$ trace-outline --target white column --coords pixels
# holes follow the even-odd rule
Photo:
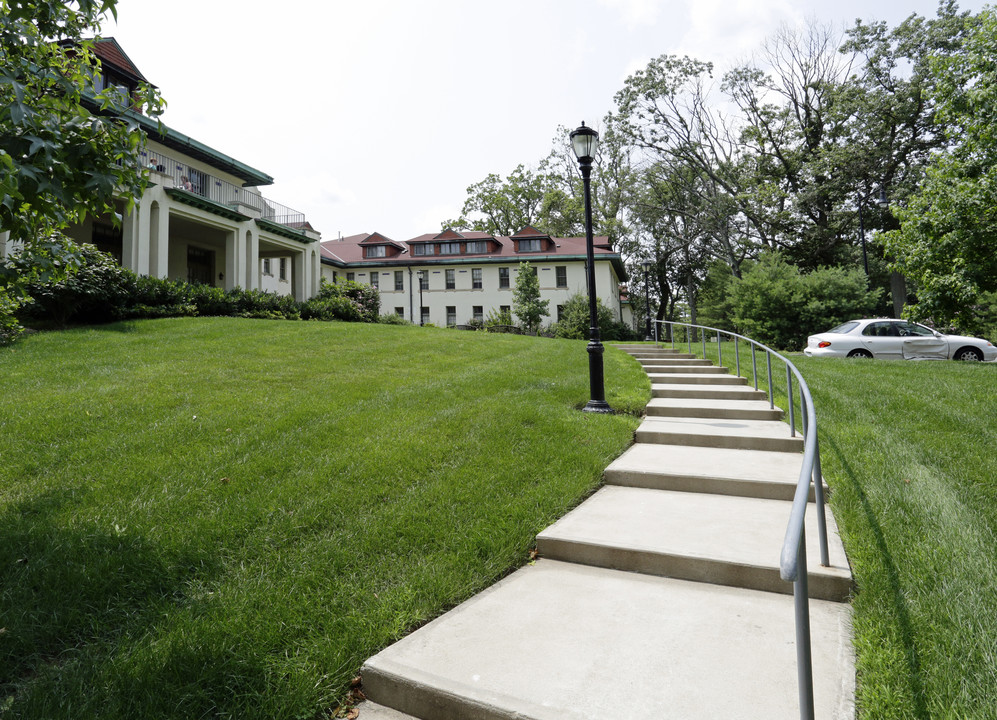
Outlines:
[[[239,273],[238,273],[240,250],[240,245],[239,240],[242,233],[241,228],[238,227],[226,234],[225,245],[225,264],[223,286],[226,291],[232,290],[235,286],[239,284]]]
[[[247,275],[246,290],[260,290],[260,277],[259,238],[257,230],[253,229],[247,232],[247,251],[246,255]]]

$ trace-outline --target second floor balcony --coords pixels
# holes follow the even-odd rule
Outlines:
[[[309,227],[304,214],[267,198],[250,188],[241,187],[191,166],[182,160],[157,151],[143,150],[140,155],[141,164],[149,170],[154,181],[165,178],[168,186],[186,191],[213,202],[267,221],[300,231]]]

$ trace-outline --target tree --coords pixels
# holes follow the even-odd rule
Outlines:
[[[78,0],[74,4],[55,0],[0,0],[0,232],[10,232],[11,239],[23,243],[22,255],[34,263],[0,271],[0,287],[8,286],[29,270],[43,279],[62,270],[73,257],[61,242],[63,229],[92,215],[114,212],[113,198],[122,198],[130,208],[146,188],[146,171],[139,165],[137,152],[144,139],[134,109],[144,107],[150,116],[157,117],[164,106],[155,88],[143,85],[134,97],[122,96],[119,88],[94,89],[94,78],[99,77],[100,63],[94,52],[94,38],[107,14],[116,15],[116,0]]]
[[[541,300],[539,282],[535,269],[527,262],[522,262],[519,267],[514,290],[513,301],[513,310],[527,332],[536,333],[544,317],[549,316],[548,306],[549,300]]]
[[[960,52],[936,57],[930,66],[936,80],[927,94],[938,104],[938,114],[947,127],[954,146],[933,158],[920,191],[911,198],[907,207],[892,207],[902,227],[886,234],[886,247],[896,260],[896,267],[917,283],[918,303],[907,311],[911,317],[949,324],[968,332],[977,331],[978,319],[973,307],[984,293],[997,291],[997,132],[997,70],[992,59],[997,55],[997,13],[989,7],[979,14]]]
[[[487,232],[497,236],[511,236],[529,225],[548,231],[541,219],[541,213],[550,182],[544,171],[533,171],[520,164],[503,181],[498,174],[491,173],[484,180],[467,187],[468,196],[464,203],[460,218],[443,222],[444,229],[463,229]]]

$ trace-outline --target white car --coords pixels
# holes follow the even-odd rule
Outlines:
[[[997,361],[997,347],[984,339],[953,335],[946,335],[919,324],[903,320],[879,318],[849,321],[826,332],[810,336],[804,352],[807,357],[836,357],[902,359],[950,359],[968,361]]]

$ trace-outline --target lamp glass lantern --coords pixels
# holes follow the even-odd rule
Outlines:
[[[577,159],[584,164],[586,162],[591,163],[595,156],[599,138],[598,132],[587,126],[582,122],[581,126],[569,135],[573,151]]]

